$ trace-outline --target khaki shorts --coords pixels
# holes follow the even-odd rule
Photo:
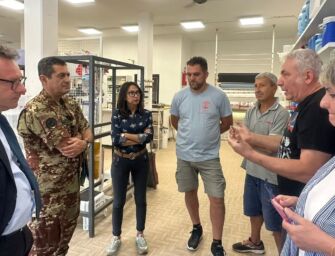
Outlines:
[[[198,189],[199,182],[198,181],[198,174],[199,172],[204,184],[205,193],[212,197],[223,198],[226,185],[225,178],[224,178],[219,158],[215,159],[199,162],[193,162],[177,159],[177,164],[176,179],[178,186],[178,192],[187,192]]]

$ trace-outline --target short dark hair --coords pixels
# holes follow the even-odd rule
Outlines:
[[[143,93],[140,87],[137,83],[130,81],[131,82],[126,82],[123,84],[122,85],[120,89],[118,98],[117,103],[117,107],[120,111],[121,115],[126,118],[131,114],[129,108],[128,110],[127,100],[126,102],[127,96],[127,94],[129,87],[133,85],[137,87],[139,91],[140,95],[140,100],[138,105],[138,109],[141,113],[142,112],[144,111],[144,107],[143,98],[144,98]]]
[[[41,59],[38,64],[38,75],[44,75],[48,77],[48,78],[52,78],[51,77],[54,72],[53,66],[55,65],[66,66],[66,62],[63,60],[57,57],[52,56],[50,57],[46,57]]]
[[[16,50],[12,49],[2,45],[0,45],[0,58],[2,58],[12,60],[16,59],[18,56],[18,54]]]
[[[193,57],[189,60],[187,61],[187,65],[193,66],[196,65],[200,65],[200,67],[201,67],[203,71],[207,72],[208,71],[208,67],[207,60],[204,58],[199,56],[195,56]]]

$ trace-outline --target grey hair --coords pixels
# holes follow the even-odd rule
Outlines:
[[[262,73],[258,73],[260,74],[256,75],[255,79],[260,79],[265,78],[269,80],[272,86],[273,85],[277,85],[277,77],[272,73],[268,72],[264,72]]]
[[[335,86],[335,59],[331,59],[329,63],[328,64],[323,66],[322,69],[321,76],[320,74],[320,79],[322,84],[328,84],[328,83],[332,85],[333,86]]]
[[[0,45],[0,58],[4,58],[6,59],[13,60],[17,58],[18,56],[18,54],[16,50],[9,48],[6,47],[2,45]]]
[[[322,62],[320,58],[314,50],[308,49],[299,49],[292,51],[289,53],[284,57],[284,62],[288,59],[292,59],[296,60],[298,69],[301,74],[305,71],[307,70],[311,70],[315,73],[314,74],[317,81],[321,72]]]

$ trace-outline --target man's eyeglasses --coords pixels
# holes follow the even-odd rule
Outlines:
[[[127,93],[129,94],[128,95],[132,97],[139,96],[141,95],[139,91],[134,92],[136,91],[131,91]]]
[[[19,79],[13,80],[0,79],[0,81],[9,83],[11,85],[11,89],[15,91],[18,87],[21,84],[25,85],[24,84],[27,78],[25,77],[20,77]]]

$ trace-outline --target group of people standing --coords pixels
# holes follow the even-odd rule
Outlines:
[[[278,251],[282,256],[321,255],[335,256],[335,193],[333,184],[335,179],[335,59],[325,66],[320,80],[321,61],[314,51],[301,49],[289,53],[283,62],[279,78],[268,72],[261,73],[255,77],[255,105],[247,111],[243,124],[233,124],[233,116],[228,97],[222,90],[207,83],[208,71],[207,61],[201,57],[193,57],[187,63],[187,74],[189,86],[176,93],[171,103],[171,124],[177,130],[176,149],[177,161],[176,180],[179,191],[184,193],[186,207],[193,226],[186,246],[189,251],[197,250],[202,238],[203,230],[199,213],[198,186],[200,173],[210,205],[209,213],[212,225],[213,239],[210,250],[214,256],[227,255],[222,242],[225,213],[224,197],[226,185],[219,154],[222,133],[229,131],[228,141],[232,148],[244,158],[241,166],[246,172],[243,202],[244,214],[250,218],[250,238],[232,245],[233,250],[239,252],[265,253],[265,247],[261,239],[260,232],[263,223],[273,234]],[[39,62],[38,71],[43,90],[26,104],[19,117],[17,131],[23,139],[26,155],[25,159],[12,129],[4,116],[0,113],[0,256],[43,255],[66,255],[79,215],[79,186],[80,164],[87,148],[93,140],[93,134],[78,104],[66,95],[70,90],[70,75],[65,62],[56,57],[46,57]],[[147,208],[146,189],[149,161],[146,146],[153,138],[152,113],[144,108],[144,96],[140,87],[134,82],[126,82],[121,88],[115,110],[112,115],[112,142],[114,147],[111,171],[114,197],[112,216],[113,237],[107,248],[107,255],[114,255],[120,251],[123,214],[130,173],[134,184],[134,195],[136,207],[136,228],[135,245],[139,254],[148,254],[148,245],[144,235]],[[23,77],[15,61],[16,53],[0,45],[0,112],[17,107],[19,98],[26,92]],[[277,85],[281,87],[287,99],[298,103],[297,109],[290,115],[275,96]],[[283,220],[272,204],[273,199],[282,207]]]
[[[187,64],[187,73],[190,85],[176,94],[172,102],[171,111],[172,125],[178,130],[176,146],[177,150],[177,168],[176,177],[179,191],[185,192],[185,202],[194,227],[187,245],[187,249],[194,250],[199,246],[202,235],[202,229],[198,213],[199,204],[197,198],[197,173],[201,175],[205,189],[210,201],[210,213],[213,237],[211,251],[214,256],[227,255],[221,242],[224,214],[224,193],[214,194],[213,190],[217,188],[219,183],[225,183],[220,165],[214,165],[213,162],[219,162],[219,135],[230,127],[228,141],[234,150],[244,157],[242,168],[246,170],[245,186],[243,200],[244,214],[250,218],[250,237],[231,246],[235,252],[265,254],[265,248],[260,236],[263,223],[273,234],[278,251],[282,256],[311,255],[335,256],[335,223],[332,216],[335,212],[335,191],[331,183],[335,170],[332,160],[335,153],[334,93],[335,87],[335,61],[331,61],[323,70],[320,84],[321,60],[313,50],[300,49],[287,54],[282,64],[279,79],[272,73],[265,72],[255,76],[255,90],[256,104],[247,111],[243,124],[232,125],[232,118],[228,100],[222,92],[211,92],[216,89],[206,83],[208,73],[206,61],[200,57],[194,57]],[[279,103],[275,96],[277,85],[281,87],[287,100],[298,103],[297,109],[290,115]],[[272,204],[273,199],[283,209],[284,221]]]
[[[281,73],[277,83],[282,88],[287,100],[298,103],[297,108],[290,116],[280,141],[275,142],[275,148],[279,148],[276,157],[265,153],[262,145],[271,144],[274,138],[270,132],[267,136],[259,136],[252,126],[233,127],[230,132],[229,143],[236,152],[245,157],[245,161],[250,162],[264,168],[269,172],[277,174],[278,192],[269,191],[266,178],[257,181],[261,184],[257,187],[260,198],[264,193],[267,198],[265,204],[269,204],[271,199],[281,205],[284,216],[282,226],[287,233],[282,232],[283,236],[282,242],[274,235],[280,256],[322,255],[335,256],[335,224],[333,216],[335,212],[335,190],[333,186],[335,171],[333,157],[335,153],[335,127],[334,116],[335,64],[334,60],[325,66],[320,79],[321,61],[318,55],[314,51],[306,49],[300,49],[292,52],[287,55],[281,67]],[[264,246],[260,239],[259,227],[263,221],[267,221],[268,217],[265,211],[261,212],[257,215],[248,213],[245,206],[245,214],[251,218],[251,235],[249,239],[233,245],[233,249],[240,252],[264,253]],[[245,193],[249,191],[246,184]],[[268,227],[270,231],[275,231]]]

